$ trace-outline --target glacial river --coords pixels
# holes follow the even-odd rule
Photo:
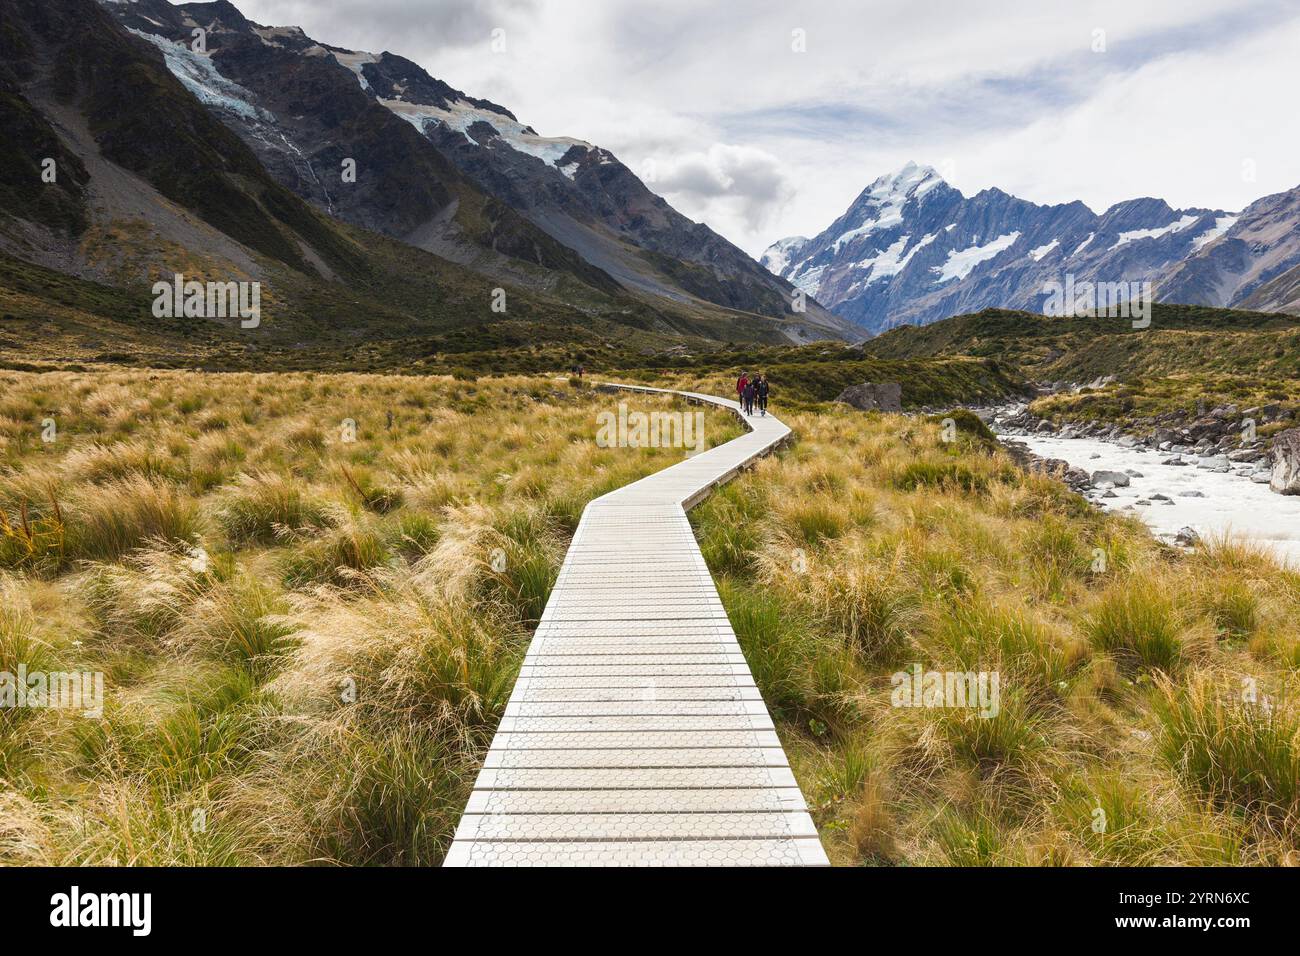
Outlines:
[[[1300,495],[1285,496],[1272,492],[1268,486],[1237,475],[1212,473],[1193,466],[1162,465],[1169,453],[1124,448],[1112,443],[1088,439],[1065,439],[1054,437],[1014,436],[1041,457],[1060,459],[1091,473],[1100,470],[1140,472],[1144,477],[1130,477],[1130,486],[1114,488],[1115,498],[1098,499],[1101,505],[1110,510],[1131,509],[1159,535],[1171,536],[1189,526],[1205,538],[1229,534],[1262,543],[1295,568],[1300,568]],[[1136,506],[1135,501],[1160,493],[1172,499],[1174,504],[1156,501],[1147,506]],[[1200,491],[1205,497],[1180,496],[1187,491]]]

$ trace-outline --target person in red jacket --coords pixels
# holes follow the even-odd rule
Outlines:
[[[746,372],[742,372],[736,384],[736,389],[738,397],[738,401],[743,405],[744,401],[744,392],[749,380]]]

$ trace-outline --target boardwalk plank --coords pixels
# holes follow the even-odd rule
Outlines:
[[[747,419],[749,433],[594,500],[583,514],[445,862],[446,866],[765,865],[827,865],[827,858],[683,510],[787,439],[789,428],[772,416]],[[737,403],[695,393],[673,393],[738,411]]]

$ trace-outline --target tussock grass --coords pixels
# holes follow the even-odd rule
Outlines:
[[[1260,814],[1293,830],[1300,807],[1300,721],[1289,701],[1274,700],[1256,693],[1252,701],[1241,694],[1231,697],[1200,674],[1185,687],[1162,682],[1156,700],[1156,712],[1161,724],[1160,754],[1183,781],[1208,800],[1252,814]]]
[[[1179,610],[1173,598],[1158,582],[1138,579],[1126,581],[1101,596],[1083,624],[1084,631],[1095,648],[1111,655],[1129,671],[1145,670],[1174,672],[1183,665],[1188,654]]]
[[[800,440],[782,460],[765,463],[691,512],[706,558],[723,580],[720,592],[834,862],[863,864],[1018,865],[1195,865],[1287,862],[1299,852],[1292,799],[1294,718],[1279,702],[1296,694],[1300,641],[1300,576],[1238,541],[1213,542],[1191,556],[1167,550],[1134,520],[1095,512],[1057,481],[1022,473],[968,421],[955,443],[941,441],[942,420],[863,414],[824,406],[786,416]],[[894,675],[910,676],[914,664],[923,672],[999,675],[997,713],[947,706],[893,707]],[[1243,673],[1256,674],[1274,710],[1228,708]],[[1107,830],[1092,829],[1098,808],[1108,817]]]
[[[81,584],[85,610],[93,627],[93,638],[119,646],[134,644],[153,645],[169,634],[186,615],[192,604],[229,570],[201,556],[197,550],[189,552],[164,547],[135,551],[118,562],[97,562],[89,564]]]
[[[361,522],[350,522],[321,536],[295,547],[285,556],[283,577],[285,585],[292,588],[320,585],[362,589],[373,586],[368,572],[387,564],[394,557],[389,543],[376,528]]]
[[[319,530],[331,526],[335,520],[324,503],[305,494],[299,483],[284,475],[257,474],[244,475],[216,512],[216,520],[232,544],[239,545],[272,543],[298,532]]]
[[[53,645],[38,632],[36,619],[31,603],[24,594],[20,582],[0,572],[0,672],[10,675],[10,680],[16,680],[22,665],[30,672],[56,670],[58,657]],[[40,719],[40,712],[29,708],[7,706],[0,709],[0,776],[16,775],[24,769],[31,755],[31,741],[24,732],[28,725]],[[4,824],[0,823],[0,834]]]
[[[110,482],[97,487],[94,492],[74,498],[67,510],[66,552],[75,558],[109,560],[121,557],[138,548],[151,539],[161,539],[168,542],[187,542],[200,534],[203,525],[194,502],[173,486],[137,476]]]
[[[674,450],[597,449],[594,421],[612,398],[548,378],[438,379],[351,375],[221,375],[110,372],[0,375],[0,511],[17,535],[0,535],[0,662],[103,670],[108,694],[102,721],[49,712],[0,713],[0,860],[64,864],[438,863],[487,747],[568,542],[587,500],[681,458]],[[1294,702],[1300,663],[1300,576],[1238,541],[1211,542],[1191,556],[1163,548],[1134,520],[1096,514],[1056,481],[1022,473],[967,422],[957,443],[942,443],[939,422],[813,405],[787,416],[800,441],[711,496],[691,516],[748,661],[835,862],[856,864],[1081,865],[1286,863],[1298,857]],[[995,717],[953,708],[891,706],[892,675],[915,663],[926,670],[999,673],[1001,696]],[[707,436],[716,444],[737,433],[730,417],[709,414]],[[54,415],[61,438],[47,447],[34,424]],[[1256,704],[1239,703],[1245,674],[1258,682]],[[343,419],[356,422],[356,441],[344,440]]]
[[[513,685],[532,628],[541,615],[570,536],[588,500],[682,458],[681,450],[597,448],[595,415],[621,400],[542,377],[470,381],[358,375],[228,375],[110,372],[0,375],[0,668],[76,668],[103,672],[106,695],[103,719],[29,709],[0,711],[0,861],[59,865],[435,864],[440,861]],[[718,443],[739,433],[730,416],[709,412],[706,435]],[[808,694],[829,696],[835,677],[812,667],[800,677]],[[42,443],[38,425],[47,415],[58,421],[58,440]],[[650,399],[646,408],[673,408],[669,399]]]

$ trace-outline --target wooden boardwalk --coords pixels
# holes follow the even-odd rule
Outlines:
[[[590,502],[583,514],[444,864],[448,866],[519,865],[827,865],[827,858],[684,512],[754,459],[784,443],[791,430],[771,415],[746,419],[750,432]],[[695,393],[671,393],[740,413],[736,402]]]

